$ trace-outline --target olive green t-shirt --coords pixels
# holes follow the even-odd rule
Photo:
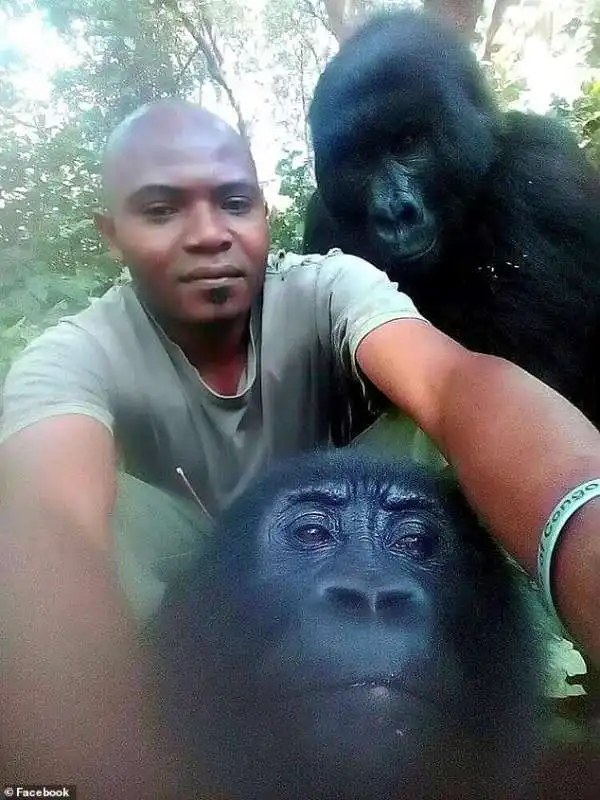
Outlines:
[[[180,470],[210,514],[228,505],[270,461],[328,442],[331,404],[342,376],[360,381],[354,356],[360,341],[372,330],[391,319],[421,318],[411,301],[380,271],[361,259],[334,250],[326,256],[299,256],[291,254],[268,261],[263,291],[252,309],[248,366],[235,396],[222,396],[212,391],[139,301],[131,285],[114,287],[81,313],[65,319],[35,340],[12,366],[4,386],[0,441],[39,420],[60,415],[85,414],[103,423],[114,435],[124,470],[146,482],[189,497]]]

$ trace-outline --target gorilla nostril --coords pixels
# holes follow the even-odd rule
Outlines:
[[[403,203],[398,210],[397,220],[408,225],[415,225],[422,221],[422,214],[416,204],[411,202]]]
[[[392,619],[402,615],[414,599],[413,591],[396,589],[392,590],[366,591],[345,586],[330,586],[325,589],[323,596],[329,606],[337,611],[354,614],[366,614],[385,619]]]
[[[372,216],[373,224],[382,236],[396,236],[399,230],[403,228],[408,228],[420,225],[424,222],[424,213],[421,206],[410,198],[402,200],[398,199],[396,202],[387,206],[380,206],[376,208]]]
[[[328,587],[325,591],[324,596],[328,603],[338,610],[347,611],[366,611],[370,606],[368,598],[364,593],[358,590],[345,587],[336,586]]]
[[[377,616],[386,619],[391,619],[403,614],[411,604],[415,598],[414,593],[410,591],[395,590],[393,591],[383,591],[378,593],[375,600],[375,609]]]

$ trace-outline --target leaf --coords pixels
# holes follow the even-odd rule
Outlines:
[[[33,275],[24,282],[27,290],[40,304],[44,304],[48,298],[48,278],[43,275]]]

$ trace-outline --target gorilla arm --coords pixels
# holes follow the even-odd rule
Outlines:
[[[399,320],[385,323],[364,337],[356,351],[356,362],[366,377],[396,405],[408,414],[429,434],[455,469],[469,501],[503,545],[531,574],[535,576],[537,550],[543,526],[555,504],[565,493],[584,480],[600,477],[600,434],[589,421],[565,399],[532,376],[503,359],[470,352],[428,324],[418,320]],[[600,506],[596,499],[574,515],[563,532],[555,555],[553,590],[556,605],[570,633],[577,638],[596,665],[600,667]]]

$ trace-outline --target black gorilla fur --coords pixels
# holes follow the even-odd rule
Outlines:
[[[598,425],[600,421],[598,359],[600,348],[600,187],[598,177],[569,132],[555,120],[535,115],[499,111],[470,46],[459,34],[421,12],[403,11],[376,16],[344,43],[318,80],[309,115],[314,147],[318,191],[308,205],[303,252],[325,252],[333,246],[362,257],[386,271],[432,323],[474,351],[496,354],[515,362],[566,396]]]
[[[167,595],[156,628],[171,712],[168,721],[192,766],[190,796],[221,797],[227,800],[351,800],[480,798],[517,798],[539,756],[542,710],[538,692],[540,657],[512,567],[481,528],[452,479],[409,464],[376,460],[358,449],[303,456],[276,467],[234,504],[216,529],[213,554],[202,559],[194,578]]]

